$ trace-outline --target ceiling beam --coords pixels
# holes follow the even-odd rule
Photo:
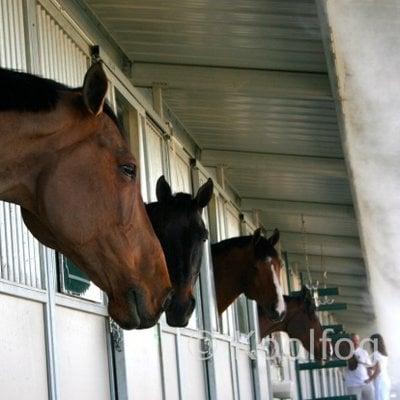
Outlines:
[[[182,65],[173,65],[135,62],[133,65],[131,79],[135,86],[144,87],[151,87],[155,84],[160,84],[167,88],[183,90],[214,92],[223,91],[223,92],[250,93],[254,96],[282,98],[297,98],[319,100],[332,100],[332,97],[328,75],[324,74],[315,74],[295,72],[287,72],[264,70],[253,70],[237,68],[209,67]]]
[[[208,166],[224,165],[232,169],[253,169],[258,171],[262,170],[267,171],[291,171],[294,173],[310,174],[311,175],[347,179],[347,173],[345,164],[343,159],[326,158],[318,157],[271,154],[247,152],[235,151],[213,150],[204,149],[201,153],[201,161],[203,165]]]
[[[346,325],[347,323],[352,324],[352,323],[362,325],[368,325],[372,322],[375,321],[375,316],[371,314],[354,312],[346,312],[344,311],[340,313],[342,314],[336,313],[338,314],[334,314],[335,319],[340,323],[342,322]]]
[[[241,198],[241,206],[243,210],[261,210],[270,213],[288,214],[297,216],[300,215],[318,217],[324,217],[346,219],[350,218],[354,220],[355,216],[353,206],[306,202],[287,201],[251,198]]]
[[[368,286],[367,281],[365,277],[356,276],[352,275],[336,274],[328,274],[327,286],[338,286],[351,287],[356,289],[354,290],[361,290],[366,291]],[[321,283],[320,275],[312,274],[312,280],[314,281],[318,280]],[[300,269],[300,272],[302,272],[306,283],[308,280],[307,273],[304,269]]]
[[[350,305],[362,306],[367,307],[373,309],[373,305],[371,299],[365,299],[365,296],[361,297],[355,296],[349,297],[351,296],[341,296],[341,295],[337,297],[337,301],[342,303],[343,302]]]
[[[291,253],[295,253],[304,254],[304,241],[306,239],[307,249],[307,254],[310,255],[321,256],[321,244],[323,247],[323,252],[324,256],[329,256],[349,258],[362,258],[362,253],[360,243],[358,238],[343,236],[337,236],[313,234],[307,234],[305,239],[301,233],[280,231],[281,242],[283,249]]]
[[[321,255],[309,255],[308,258],[309,266],[311,271],[317,273],[321,274],[321,270],[327,270],[329,273],[346,274],[365,276],[366,271],[363,259],[359,258],[330,257],[324,256],[322,261],[323,265],[321,268]],[[292,269],[296,269],[297,265],[298,264],[303,266],[305,262],[305,258],[304,254],[298,253],[288,253],[288,260],[290,265]]]

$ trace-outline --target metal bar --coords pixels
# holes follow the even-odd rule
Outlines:
[[[342,324],[335,324],[333,325],[323,325],[322,328],[324,330],[331,330],[329,331],[333,333],[331,334],[340,333],[338,332],[343,332],[344,329]]]
[[[331,360],[333,361],[328,361],[324,363],[319,362],[315,361],[313,362],[297,363],[296,368],[300,371],[319,369],[338,368],[347,366],[347,364],[345,360]]]
[[[299,364],[298,360],[295,360],[295,367],[296,379],[298,396],[298,400],[303,400],[301,385],[301,381],[300,372],[301,371],[299,367],[300,363]],[[297,348],[297,341],[295,344]],[[298,352],[298,348],[297,350],[296,348],[296,352]]]
[[[288,292],[290,293],[292,292],[291,283],[291,270],[289,262],[288,255],[287,251],[284,251],[283,254],[285,263],[287,280],[288,288]]]
[[[47,361],[48,384],[49,396],[49,400],[56,400],[60,398],[58,380],[57,351],[55,318],[56,320],[55,298],[56,290],[55,286],[56,278],[56,265],[54,252],[45,248],[44,246],[40,246],[41,260],[43,264],[47,290],[47,301],[45,307],[45,329],[46,339]]]
[[[345,395],[341,396],[336,396],[328,397],[312,398],[315,400],[357,400],[357,396],[355,395]]]
[[[326,304],[320,305],[317,307],[317,311],[333,311],[346,310],[347,308],[347,304],[345,303],[335,303],[331,304]]]
[[[311,387],[311,393],[312,399],[315,399],[316,397],[316,393],[315,382],[314,377],[313,370],[309,370],[309,374]]]
[[[320,288],[317,290],[319,295],[322,296],[334,296],[339,295],[339,288],[335,287],[331,287],[329,288]]]

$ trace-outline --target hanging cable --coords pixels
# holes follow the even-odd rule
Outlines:
[[[301,216],[301,231],[303,242],[303,247],[304,257],[307,274],[310,290],[313,286],[312,281],[312,278],[310,268],[308,255],[307,248],[307,236],[306,232],[304,215],[302,213]]]

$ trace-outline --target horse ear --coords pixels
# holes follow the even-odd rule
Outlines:
[[[272,235],[268,240],[270,244],[274,247],[277,243],[279,241],[280,235],[279,230],[277,229],[275,229]]]
[[[253,234],[253,244],[256,245],[260,240],[262,236],[262,229],[261,227],[257,229],[256,229]]]
[[[166,180],[163,174],[157,181],[156,188],[156,196],[158,201],[161,202],[165,202],[169,200],[172,196],[172,193],[171,188],[169,184]]]
[[[89,112],[97,116],[102,112],[108,88],[108,81],[102,66],[101,62],[97,62],[90,67],[86,74],[84,79],[83,90],[82,89],[84,103]]]
[[[214,187],[213,182],[211,178],[209,178],[206,183],[203,184],[198,190],[195,200],[200,208],[203,208],[207,206],[210,201],[213,194],[213,189]]]
[[[303,298],[305,298],[310,295],[310,292],[307,286],[306,285],[302,285],[301,294]]]

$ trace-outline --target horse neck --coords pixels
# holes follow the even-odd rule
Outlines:
[[[216,289],[217,305],[219,314],[223,313],[245,289],[245,283],[246,271],[250,265],[252,256],[249,246],[243,247],[233,247],[217,254],[214,244],[211,248],[213,264],[215,288]]]
[[[65,118],[68,114],[63,106],[58,106],[53,112],[34,112],[0,111],[0,199],[18,204],[29,210],[33,208],[36,181],[44,164],[56,155],[57,151],[76,140],[77,131],[69,136],[64,134],[68,124],[73,124],[74,118]]]

